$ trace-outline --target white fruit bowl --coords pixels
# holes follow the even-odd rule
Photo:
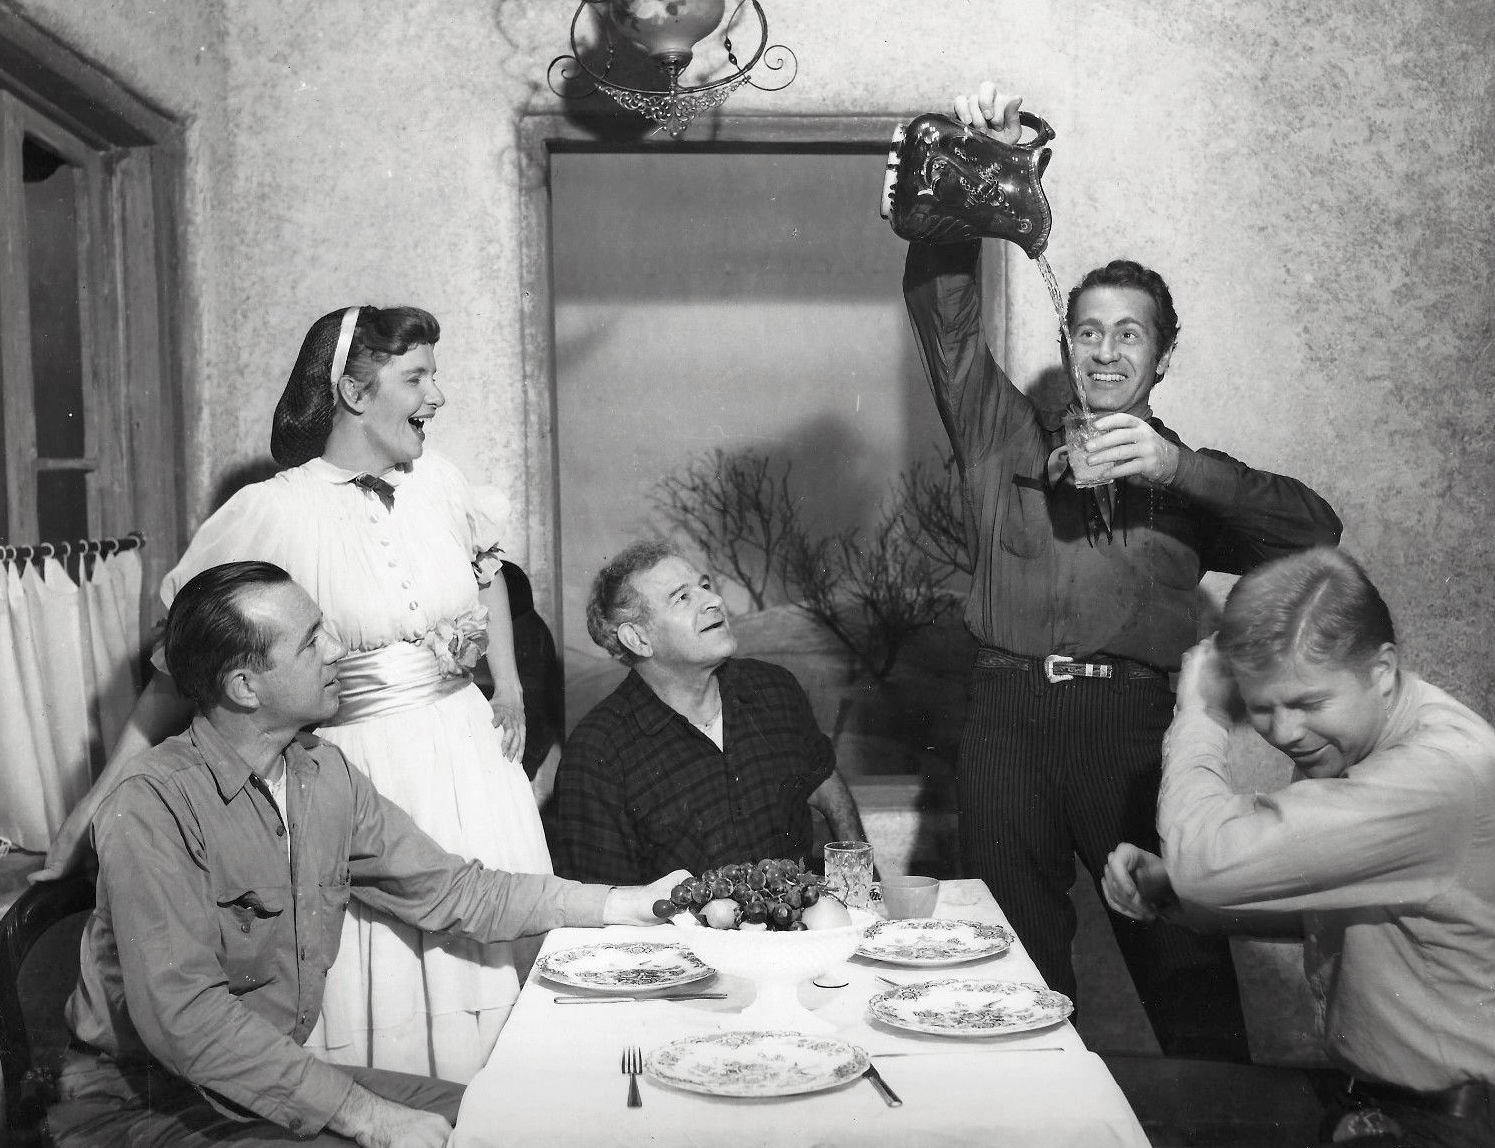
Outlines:
[[[834,968],[854,955],[867,928],[879,919],[873,912],[851,909],[852,925],[835,928],[792,932],[720,930],[684,920],[688,913],[673,918],[683,939],[699,959],[721,973],[749,979],[755,987],[755,999],[736,1017],[723,1017],[724,1027],[825,1034],[836,1030],[799,1004],[797,992],[799,983]]]

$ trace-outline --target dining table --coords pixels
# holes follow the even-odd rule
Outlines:
[[[547,956],[579,946],[679,939],[675,925],[562,928],[550,933],[490,1057],[467,1088],[449,1148],[495,1148],[514,1145],[816,1146],[999,1145],[1003,1148],[1147,1148],[1149,1141],[1102,1059],[1088,1050],[1068,1019],[1033,1030],[985,1036],[937,1035],[895,1027],[869,1015],[869,1000],[890,986],[951,977],[1044,984],[1018,937],[996,955],[944,967],[909,967],[855,955],[798,986],[799,1004],[830,1025],[836,1038],[863,1049],[903,1104],[893,1108],[861,1074],[836,1086],[797,1095],[754,1097],[714,1095],[661,1082],[648,1072],[638,1077],[640,1107],[627,1106],[629,1078],[620,1071],[623,1050],[637,1045],[645,1056],[673,1042],[722,1032],[754,997],[752,981],[721,972],[670,991],[724,991],[722,999],[557,1002],[557,996],[595,996],[542,975]],[[1010,927],[997,903],[980,879],[943,880],[932,918]]]

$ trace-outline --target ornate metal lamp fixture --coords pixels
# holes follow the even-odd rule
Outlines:
[[[601,91],[622,106],[652,119],[676,138],[683,134],[694,118],[717,107],[745,83],[769,92],[785,88],[797,74],[797,58],[785,45],[769,45],[766,20],[760,0],[739,0],[730,18],[722,25],[727,0],[580,0],[570,27],[571,54],[558,56],[547,69],[547,80],[553,92],[565,99],[580,99]],[[720,44],[730,71],[687,85],[680,81],[697,48],[705,48],[720,27]],[[630,74],[618,53],[620,44],[643,50],[655,66],[638,77]],[[749,42],[755,32],[758,44],[745,63],[740,63],[732,37]],[[749,74],[761,63],[766,71],[784,74],[780,83],[761,84]],[[578,31],[589,28],[593,36],[583,36],[579,47]]]

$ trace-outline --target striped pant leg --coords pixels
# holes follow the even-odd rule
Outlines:
[[[1077,853],[1098,890],[1109,851],[1124,840],[1157,853],[1156,802],[1161,773],[1161,740],[1171,720],[1174,698],[1162,678],[1122,678],[1069,683],[1066,727],[1070,732],[1064,766],[1069,830]],[[1108,912],[1113,933],[1160,1046],[1166,1054],[1245,1061],[1249,1059],[1243,1014],[1228,939],[1221,935],[1206,935],[1164,922],[1142,923]]]
[[[1069,891],[1074,879],[1073,845],[1068,831],[1060,769],[1055,765],[1056,719],[1051,688],[1020,671],[977,667],[972,674],[968,709],[957,766],[960,850],[964,874],[984,880],[1049,985],[1074,999],[1076,982],[1070,953],[1076,924]]]
[[[1075,918],[1070,898],[1076,853],[1097,884],[1110,850],[1123,839],[1156,852],[1155,812],[1162,736],[1171,718],[1172,696],[1161,679],[1085,679],[1051,685],[1034,674],[976,668],[958,767],[961,854],[966,873],[986,881],[1049,985],[1075,998],[1076,984],[1072,961]],[[1227,940],[1160,923],[1144,925],[1110,913],[1113,931],[1160,1045],[1167,1054],[1248,1059],[1238,992]]]

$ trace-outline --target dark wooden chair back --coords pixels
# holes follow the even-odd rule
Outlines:
[[[48,1105],[55,1101],[56,1075],[70,1038],[64,1018],[64,1003],[75,985],[79,964],[79,945],[83,927],[95,904],[95,889],[91,878],[77,876],[30,886],[0,920],[0,1072],[4,1079],[4,1143],[16,1148],[49,1145],[44,1119]]]

